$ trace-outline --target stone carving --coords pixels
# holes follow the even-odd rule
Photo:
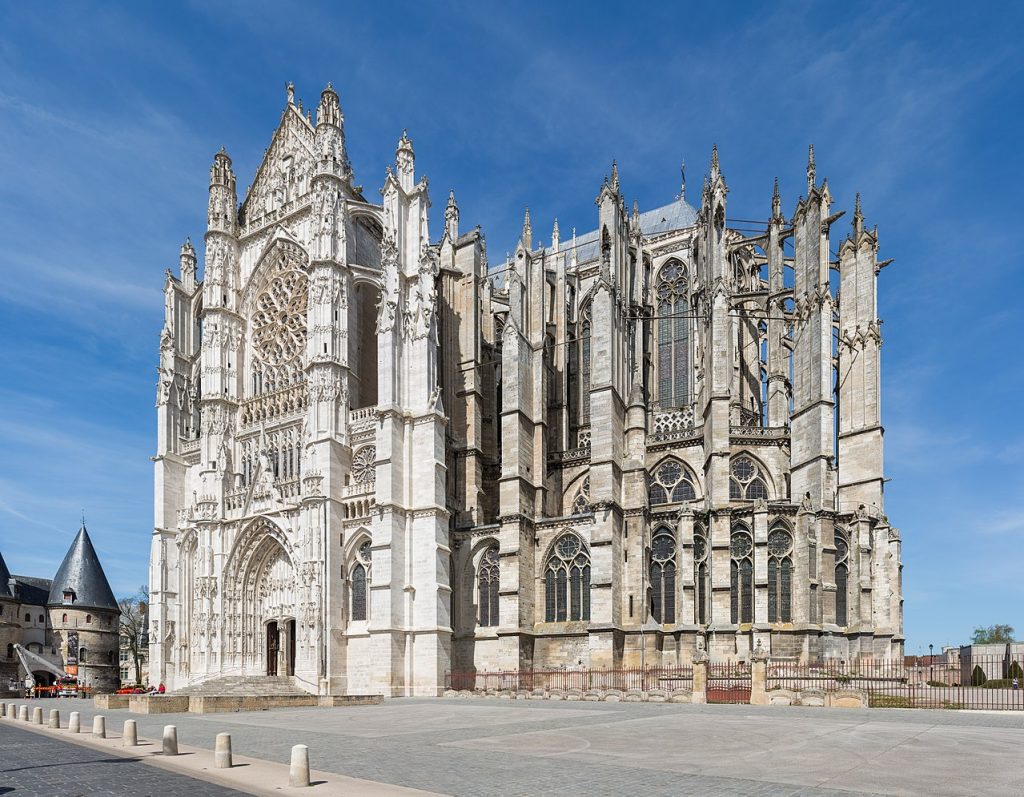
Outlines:
[[[399,272],[399,258],[396,242],[390,231],[386,229],[381,247],[382,287],[378,309],[377,333],[389,331],[393,328],[398,310],[401,278]]]

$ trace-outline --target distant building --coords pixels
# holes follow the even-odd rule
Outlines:
[[[4,560],[0,554],[0,691],[5,690],[13,683],[23,684],[26,674],[14,649],[17,644],[77,678],[79,682],[98,691],[112,691],[120,685],[117,657],[120,611],[84,524],[73,542],[53,579],[11,575]],[[51,672],[40,669],[31,673],[37,684],[51,684],[56,676]]]
[[[152,675],[175,688],[222,676],[293,675],[304,690],[334,693],[438,694],[448,671],[687,664],[702,643],[715,659],[747,659],[758,645],[778,658],[903,660],[902,539],[885,512],[881,401],[881,327],[877,304],[879,234],[865,222],[858,196],[848,233],[837,236],[832,195],[809,152],[805,190],[786,217],[777,185],[758,222],[729,218],[725,173],[715,148],[697,206],[687,202],[685,180],[676,198],[655,208],[628,210],[616,165],[597,189],[592,230],[540,241],[527,212],[514,254],[490,265],[481,229],[462,230],[454,194],[448,195],[440,237],[430,237],[428,181],[416,173],[413,143],[403,132],[379,190],[363,191],[351,172],[338,93],[328,85],[313,118],[289,95],[272,140],[240,204],[231,160],[222,149],[212,160],[203,271],[190,241],[180,249],[177,273],[167,272],[159,358],[150,628]]]
[[[1011,669],[1016,662],[1018,668],[1024,671],[1024,642],[1010,643],[976,644],[961,646],[959,650],[960,676],[964,685],[970,683],[977,667],[981,670],[987,680],[1012,679]]]

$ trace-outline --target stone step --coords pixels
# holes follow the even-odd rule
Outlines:
[[[291,677],[283,676],[230,676],[210,679],[178,690],[174,693],[180,695],[213,696],[274,696],[303,695],[307,693],[295,686]]]

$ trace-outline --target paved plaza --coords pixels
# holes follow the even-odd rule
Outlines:
[[[73,797],[79,795],[131,795],[137,797],[244,797],[244,793],[192,778],[148,766],[138,759],[114,756],[65,742],[56,737],[46,737],[3,720],[0,724],[0,795],[15,795],[19,797]]]
[[[1024,792],[1024,770],[1019,761],[1024,742],[1024,712],[991,713],[935,710],[869,710],[661,704],[549,702],[472,699],[398,699],[376,706],[329,709],[297,709],[209,715],[135,715],[141,736],[158,739],[165,723],[177,724],[181,743],[211,749],[217,732],[231,732],[236,753],[286,764],[292,744],[308,744],[313,768],[353,777],[454,795],[641,794],[788,795],[870,794],[999,795]],[[19,744],[47,745],[46,751],[8,754],[6,745],[0,748],[4,771],[21,761],[55,756],[54,741],[18,733]],[[87,701],[59,700],[61,711],[81,710],[85,728],[96,711]],[[108,711],[108,724],[130,717],[127,711]],[[116,779],[106,792],[137,795],[136,790],[118,791]],[[78,756],[90,756],[70,744],[64,747]],[[118,772],[141,767],[111,764]],[[154,778],[171,777],[154,769]]]

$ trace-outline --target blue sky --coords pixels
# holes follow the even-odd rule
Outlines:
[[[483,225],[493,263],[514,245],[528,203],[536,235],[546,236],[556,215],[563,233],[593,228],[598,185],[616,157],[625,195],[645,209],[666,203],[679,191],[679,161],[686,159],[690,198],[695,202],[714,142],[730,187],[729,216],[767,219],[773,177],[778,175],[787,214],[803,189],[807,143],[815,143],[819,178],[827,176],[840,209],[862,191],[867,223],[879,225],[882,258],[897,259],[880,277],[888,513],[904,539],[907,651],[965,641],[974,625],[1007,622],[1024,635],[1024,433],[1021,428],[1023,371],[1014,342],[1020,319],[1023,100],[1020,31],[1024,6],[1008,3],[550,4],[361,4],[357,7],[239,3],[56,5],[0,2],[0,257],[0,549],[13,572],[51,576],[77,529],[82,508],[116,593],[130,592],[146,581],[155,439],[155,378],[163,270],[174,265],[183,237],[203,238],[209,163],[221,144],[232,154],[241,187],[248,184],[280,116],[289,79],[309,106],[329,79],[339,89],[356,178],[374,195],[403,126],[415,141],[418,169],[432,181],[436,235],[448,188],[456,189],[464,227]]]

